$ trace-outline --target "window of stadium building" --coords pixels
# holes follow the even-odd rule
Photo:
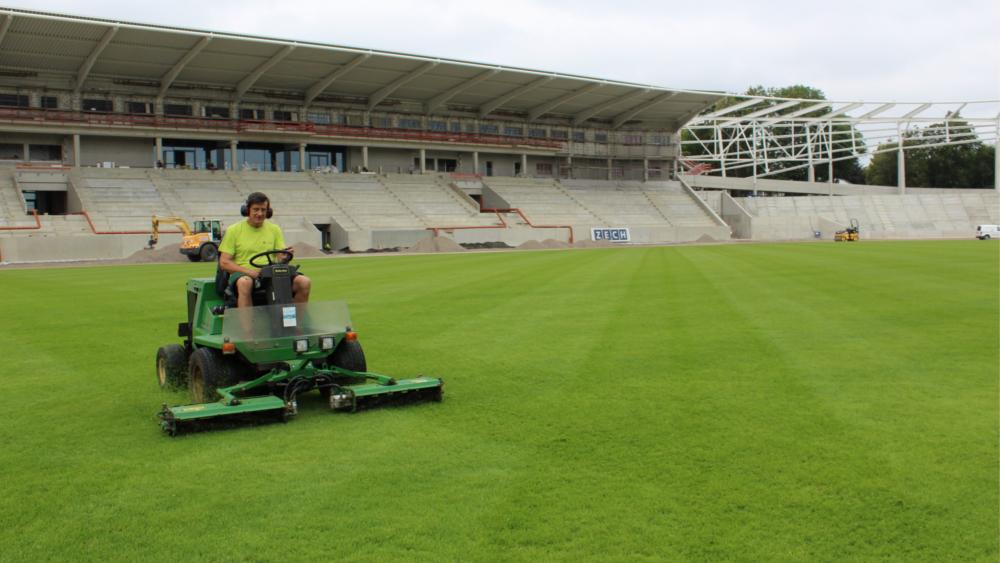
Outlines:
[[[239,109],[240,120],[259,120],[266,119],[266,114],[265,110],[261,109]]]
[[[585,133],[583,132],[573,132],[573,140],[576,141],[581,142],[585,141]]]
[[[0,94],[0,106],[7,107],[29,107],[29,98],[27,95],[7,94]]]
[[[650,143],[656,145],[670,145],[670,136],[650,136]]]
[[[541,138],[546,137],[546,133],[545,130],[541,129],[530,129],[529,131],[529,135],[530,137]]]
[[[154,104],[145,102],[129,102],[128,104],[129,114],[152,114],[154,111]]]
[[[595,141],[599,143],[606,143],[607,141],[607,135],[605,134],[601,134],[597,133],[599,134],[595,134]]]
[[[100,112],[109,113],[114,111],[113,101],[109,100],[94,100],[84,99],[82,102],[82,107],[83,111]]]
[[[480,134],[487,135],[497,135],[499,130],[498,126],[482,125],[480,127]]]
[[[569,134],[565,131],[557,131],[555,130],[551,132],[551,137],[555,139],[567,139]]]
[[[536,166],[536,173],[539,175],[552,175],[552,164],[538,163]]]
[[[228,119],[230,116],[230,108],[226,107],[205,107],[205,117],[214,118],[223,118]]]
[[[307,119],[310,122],[318,124],[330,124],[332,120],[330,115],[320,114],[308,114]]]
[[[437,131],[442,132],[446,131],[446,126],[445,122],[435,122],[433,121],[428,123],[428,129],[431,131]]]
[[[419,120],[414,120],[400,119],[399,122],[399,128],[410,129],[420,129],[421,125]]]
[[[389,118],[381,118],[380,121],[380,127],[385,128],[390,128],[391,126],[391,119]]]
[[[41,99],[41,107],[44,109],[58,109],[58,98],[54,96],[43,96]]]
[[[461,124],[459,123],[451,123],[450,126],[450,131],[453,132],[461,132]]]
[[[505,127],[505,135],[508,136],[518,136],[518,137],[522,136],[522,129],[515,127]]]
[[[177,104],[164,104],[164,114],[171,116],[192,116],[192,111],[191,106],[187,105]]]
[[[287,111],[275,110],[273,113],[273,119],[276,121],[297,121],[297,115],[291,111]]]
[[[622,144],[629,145],[638,145],[642,144],[642,135],[622,135]]]

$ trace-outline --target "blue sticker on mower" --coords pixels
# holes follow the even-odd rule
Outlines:
[[[283,327],[293,327],[297,326],[296,309],[293,305],[293,307],[282,307],[283,315]]]

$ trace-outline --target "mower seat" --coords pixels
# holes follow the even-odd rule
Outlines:
[[[229,283],[230,273],[223,270],[219,266],[217,268],[215,288],[218,295],[224,299],[225,303],[222,307],[218,307],[218,311],[213,310],[213,314],[222,314],[225,308],[237,308],[238,300],[238,294],[235,287]],[[265,289],[261,287],[256,287],[251,295],[253,306],[267,305],[267,294]]]

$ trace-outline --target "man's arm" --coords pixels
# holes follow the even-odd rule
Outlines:
[[[256,279],[259,274],[259,270],[242,267],[237,264],[233,261],[233,255],[228,253],[222,252],[219,259],[221,269],[230,273],[240,273],[248,275]]]

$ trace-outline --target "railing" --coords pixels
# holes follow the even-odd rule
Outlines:
[[[27,110],[0,108],[0,122],[21,123],[36,123],[50,125],[82,125],[90,127],[167,129],[236,133],[271,132],[296,133],[334,137],[397,141],[407,141],[550,149],[559,150],[564,146],[561,141],[555,140],[439,132],[358,127],[318,125],[310,122],[259,120],[235,120],[187,117],[168,117],[144,114],[97,114],[74,112]]]
[[[453,172],[449,174],[452,180],[481,180],[483,176],[482,174],[475,174],[457,173]]]
[[[152,235],[152,231],[97,231],[92,222],[87,211],[81,211],[77,212],[72,212],[67,215],[84,215],[94,235],[115,235],[138,234],[147,234]],[[160,231],[159,234],[185,234],[181,231]]]
[[[570,245],[574,242],[573,229],[571,226],[563,226],[533,225],[518,208],[513,208],[497,209],[495,208],[480,208],[484,212],[494,212],[503,225],[503,228],[508,228],[507,223],[500,214],[502,212],[516,212],[530,228],[565,228],[570,230],[569,241]],[[498,226],[462,226],[458,227],[429,227],[424,230],[432,230],[436,238],[439,231],[443,230],[448,231],[453,230],[476,229],[494,229]]]

